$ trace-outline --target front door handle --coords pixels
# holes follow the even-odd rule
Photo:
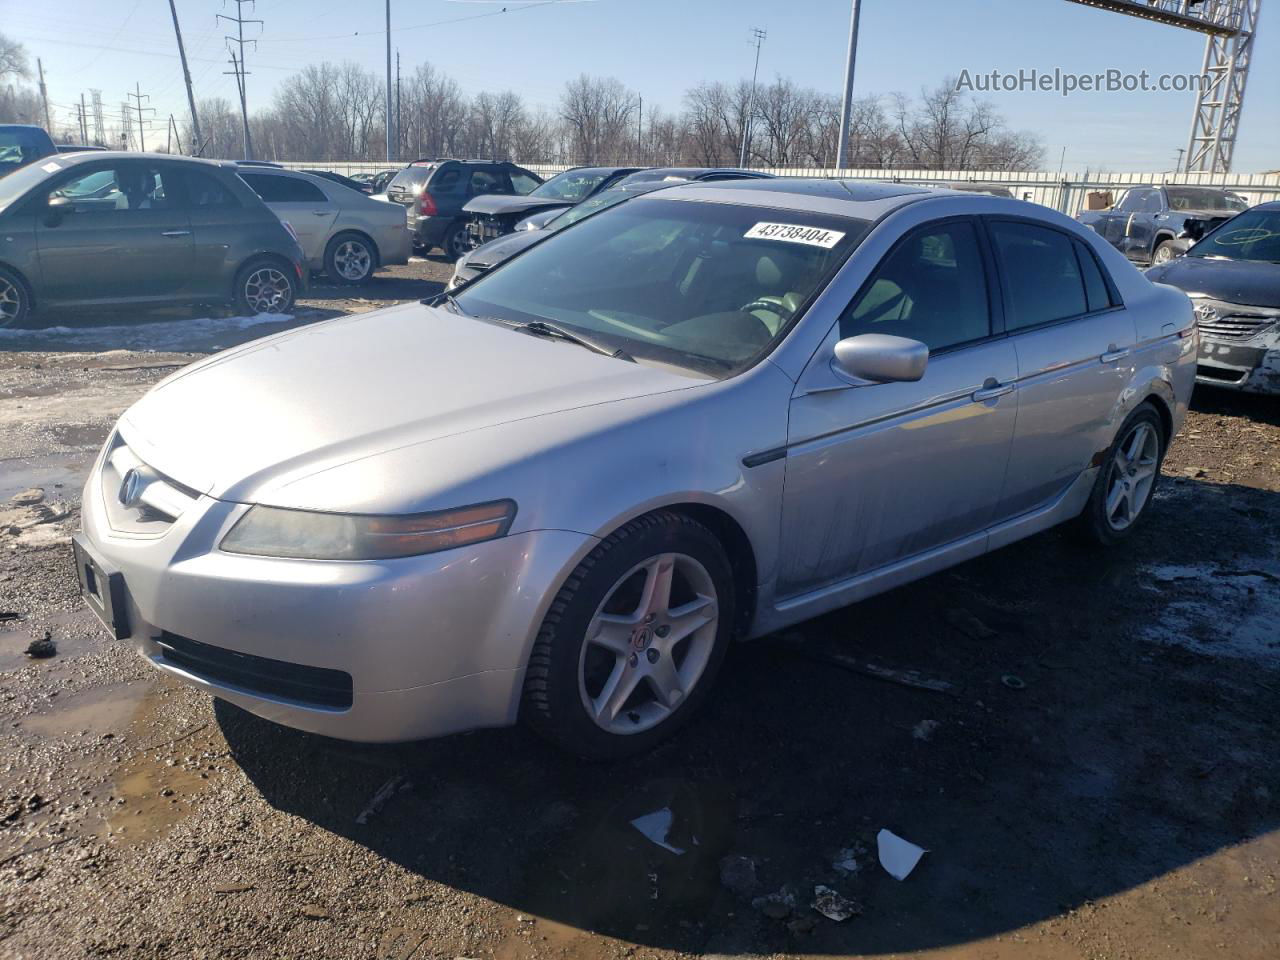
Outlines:
[[[1112,345],[1099,358],[1101,363],[1106,364],[1115,362],[1128,356],[1130,352],[1128,348],[1123,349],[1119,349]]]
[[[1016,387],[1012,384],[1000,384],[992,378],[988,378],[983,387],[973,393],[971,397],[974,402],[982,402],[1012,393]]]
[[[182,237],[191,235],[191,230],[170,230],[162,233],[161,235],[168,238]]]
[[[329,211],[317,210],[313,211],[313,215],[321,217],[329,216]]]

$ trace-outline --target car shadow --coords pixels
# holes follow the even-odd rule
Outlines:
[[[1249,394],[1197,384],[1191,403],[1191,408],[1199,412],[1245,419],[1280,427],[1280,404],[1274,396]]]
[[[1164,484],[1148,522],[1124,545],[1100,555],[1056,530],[769,638],[733,648],[706,711],[678,737],[646,756],[608,765],[569,759],[520,728],[389,747],[349,744],[286,730],[219,701],[215,715],[236,760],[270,804],[362,845],[421,877],[575,928],[676,951],[726,953],[883,954],[965,943],[1021,928],[1142,884],[1280,827],[1276,652],[1252,620],[1280,610],[1275,534],[1265,543],[1256,531],[1280,530],[1280,495],[1181,479]],[[875,836],[884,827],[931,851],[904,883],[892,879],[877,865]],[[808,906],[819,883],[860,904],[860,918],[841,925],[822,918]],[[1242,530],[1254,530],[1255,555],[1239,550]]]
[[[444,284],[438,281],[391,272],[376,273],[369,281],[357,285],[338,284],[331,281],[324,275],[313,276],[303,302],[313,299],[333,300],[358,299],[377,302],[388,301],[412,301],[434,296],[444,291]]]

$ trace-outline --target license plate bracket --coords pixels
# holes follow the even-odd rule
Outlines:
[[[88,605],[116,639],[126,639],[130,634],[127,610],[126,593],[123,574],[109,565],[88,546],[82,534],[75,534],[72,539],[72,544],[82,596]]]

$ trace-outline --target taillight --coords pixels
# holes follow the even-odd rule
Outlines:
[[[421,196],[419,204],[419,214],[425,216],[435,216],[437,213],[437,208],[433,198],[430,193],[424,190]]]

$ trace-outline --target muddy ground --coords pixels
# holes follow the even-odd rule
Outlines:
[[[1124,546],[1100,554],[1055,531],[731,653],[711,708],[679,738],[636,762],[597,767],[568,760],[519,728],[389,748],[348,745],[278,728],[163,678],[103,632],[79,602],[67,538],[76,525],[82,476],[115,417],[153,382],[203,353],[282,328],[280,323],[173,315],[69,317],[49,332],[8,332],[0,342],[0,665],[0,957],[255,958],[667,958],[682,955],[924,955],[951,958],[1267,958],[1280,954],[1280,403],[1201,391],[1166,464],[1164,481],[1144,527]],[[353,292],[316,286],[297,323],[434,293],[448,273],[443,263],[418,261]],[[884,827],[930,850],[906,881],[893,880],[875,861],[875,835]],[[810,908],[818,884],[857,904],[854,916],[837,923]],[[651,842],[630,821],[670,810],[665,847]],[[48,631],[58,655],[33,662],[21,651]],[[905,686],[874,674],[912,670],[936,689]],[[8,498],[33,485],[45,491],[41,504],[15,504]]]

